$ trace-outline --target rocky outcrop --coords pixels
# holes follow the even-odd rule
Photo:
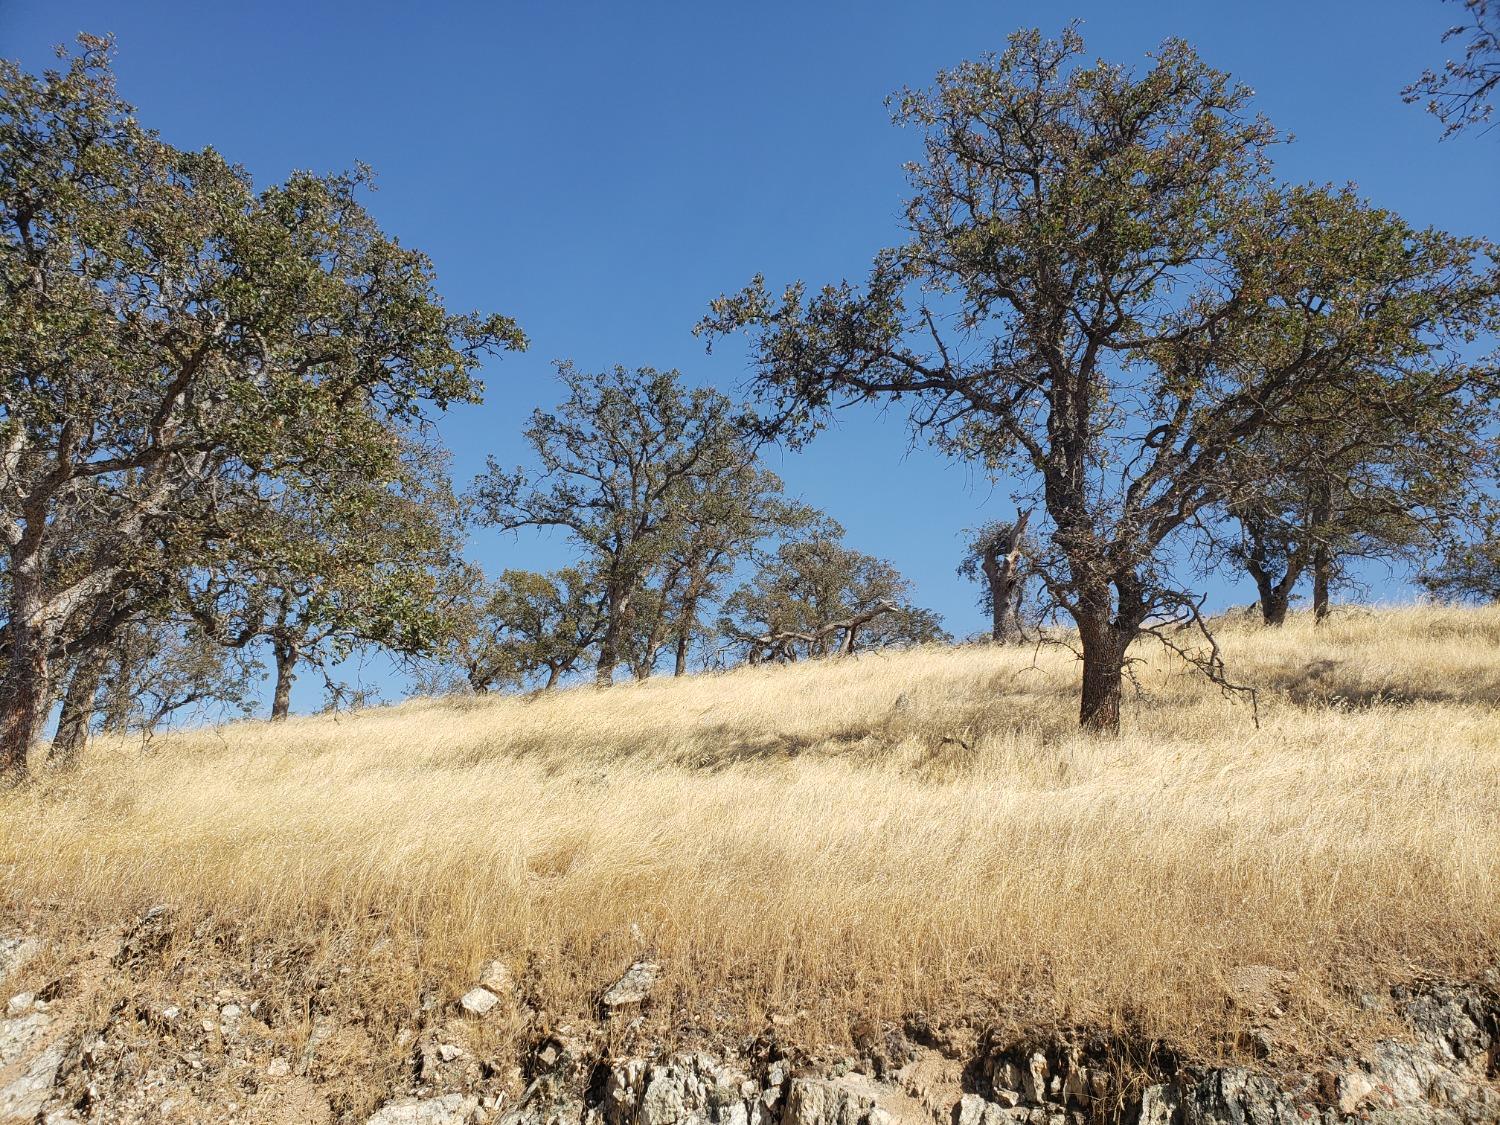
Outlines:
[[[854,1057],[809,1057],[778,1044],[775,1026],[753,1041],[688,1051],[637,1047],[650,1011],[662,968],[654,962],[636,962],[599,999],[599,1017],[580,1028],[558,1027],[512,1055],[495,1055],[495,1033],[527,1018],[525,990],[498,961],[482,965],[476,987],[461,997],[425,994],[419,1009],[398,1013],[400,1053],[361,1088],[335,1087],[353,1060],[368,1056],[374,1041],[356,1014],[313,1000],[295,1034],[247,981],[212,974],[194,989],[183,980],[191,937],[174,934],[172,912],[154,909],[97,953],[88,997],[71,969],[55,981],[48,958],[27,969],[38,943],[0,938],[0,1092],[0,1125],[140,1125],[175,1114],[194,1121],[350,1122],[359,1125],[1364,1125],[1479,1125],[1500,1122],[1500,998],[1493,987],[1432,985],[1369,998],[1405,1030],[1346,1056],[1309,1059],[1275,1047],[1285,981],[1268,970],[1235,982],[1237,1002],[1250,1014],[1253,1065],[1207,1066],[1180,1057],[1165,1045],[1079,1031],[1027,1040],[965,1028],[936,1030],[920,1020],[903,1027],[866,1022],[850,1030]]]

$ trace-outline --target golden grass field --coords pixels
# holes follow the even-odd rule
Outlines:
[[[66,927],[119,921],[156,902],[359,959],[371,946],[388,951],[364,986],[396,1002],[428,982],[457,995],[486,957],[505,959],[550,1019],[582,1017],[602,987],[646,949],[667,967],[656,1017],[728,1035],[776,1024],[807,1041],[837,1041],[853,1019],[910,1015],[1046,1026],[1061,1022],[1160,1036],[1208,1054],[1232,1049],[1234,970],[1263,964],[1296,974],[1284,1021],[1317,1042],[1355,1027],[1359,988],[1431,975],[1468,978],[1500,960],[1500,609],[1346,609],[1317,630],[1303,617],[1274,632],[1239,619],[1220,626],[1231,672],[1262,688],[1261,722],[1161,651],[1145,645],[1119,741],[1076,732],[1077,662],[1062,648],[935,648],[524,697],[416,701],[361,713],[184,732],[141,746],[96,740],[81,771],[0,796],[0,867],[8,909]]]

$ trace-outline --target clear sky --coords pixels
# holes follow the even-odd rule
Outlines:
[[[386,229],[433,256],[448,304],[514,315],[532,339],[532,350],[490,364],[486,404],[453,411],[440,426],[464,482],[491,452],[512,465],[526,456],[518,432],[531,407],[556,400],[551,360],[680,368],[689,378],[737,391],[747,374],[743,349],[721,344],[709,357],[690,331],[712,297],[763,270],[773,283],[861,276],[874,249],[898,241],[904,160],[916,155],[917,135],[891,126],[882,98],[903,85],[926,85],[938,69],[1002,44],[1011,30],[1079,19],[1091,54],[1137,65],[1162,38],[1179,35],[1258,92],[1258,108],[1297,139],[1277,159],[1286,179],[1356,183],[1370,199],[1419,223],[1500,238],[1500,130],[1439,142],[1440,125],[1398,91],[1446,52],[1439,39],[1458,7],[1438,0],[1171,0],[763,2],[469,2],[114,0],[0,0],[0,53],[40,69],[54,45],[84,31],[116,35],[120,86],[147,124],[181,147],[214,146],[266,183],[298,167],[330,172],[363,160],[376,170],[379,188],[368,204]],[[841,520],[854,547],[893,559],[958,634],[983,627],[972,590],[954,576],[962,529],[1010,511],[1006,492],[908,442],[902,418],[855,412],[803,454],[772,457],[791,490]],[[504,538],[479,530],[472,554],[490,567],[555,565],[566,552],[561,541]],[[1254,600],[1247,584],[1214,583],[1214,605]],[[1370,574],[1374,597],[1402,597],[1402,585]]]

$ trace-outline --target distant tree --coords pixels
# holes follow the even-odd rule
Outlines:
[[[910,584],[890,563],[847,548],[841,542],[842,528],[826,519],[807,536],[783,544],[752,580],[738,589],[725,601],[718,630],[751,663],[854,653],[860,646],[876,648],[949,639],[935,614],[910,604]]]
[[[1489,603],[1500,602],[1500,524],[1492,517],[1479,535],[1470,541],[1452,543],[1440,563],[1420,576],[1419,581],[1433,595],[1449,601]]]
[[[964,558],[958,570],[958,576],[983,583],[980,604],[991,616],[991,640],[996,643],[1005,643],[1020,633],[1019,601],[1025,578],[1024,559],[1026,528],[1032,512],[1022,511],[1014,521],[993,521],[982,526],[971,535]]]
[[[155,528],[227,487],[289,475],[312,481],[326,470],[378,474],[392,455],[388,427],[415,422],[428,406],[479,398],[474,368],[485,352],[524,343],[510,320],[448,315],[433,290],[431,263],[385,237],[356,200],[363,174],[319,178],[303,173],[257,194],[243,172],[212,151],[180,152],[137,124],[133,110],[116,95],[103,40],[87,39],[65,68],[35,77],[0,61],[0,354],[0,541],[9,582],[3,641],[9,657],[0,694],[0,777],[19,780],[57,690],[57,655],[94,627],[87,615]],[[96,547],[81,566],[60,565],[76,548],[71,529],[88,525]]]
[[[475,484],[475,498],[483,520],[504,530],[556,527],[565,530],[581,553],[579,568],[597,580],[602,631],[597,647],[596,681],[607,685],[639,636],[639,612],[650,582],[679,555],[685,577],[677,596],[692,598],[691,576],[699,575],[699,591],[743,540],[726,508],[739,504],[750,512],[760,503],[767,483],[752,471],[758,444],[743,430],[731,400],[711,389],[686,387],[677,371],[615,369],[591,375],[564,364],[558,369],[569,395],[555,412],[535,411],[526,435],[540,464],[540,472],[504,471],[493,461]],[[688,620],[693,602],[680,604],[680,620]],[[705,512],[714,512],[709,532],[703,532]]]
[[[440,694],[460,685],[479,695],[497,688],[535,686],[549,690],[586,660],[599,635],[601,625],[594,580],[574,567],[547,573],[510,569],[491,582],[474,566],[457,573],[444,596],[449,608],[444,615],[451,621],[442,643],[419,661],[421,690]]]
[[[1354,559],[1417,562],[1429,555],[1451,529],[1466,522],[1483,502],[1482,482],[1493,457],[1489,432],[1497,420],[1487,376],[1465,367],[1453,370],[1415,371],[1384,381],[1380,399],[1345,404],[1335,413],[1316,412],[1298,424],[1265,433],[1237,450],[1228,461],[1231,532],[1217,537],[1219,554],[1245,568],[1256,583],[1264,622],[1275,627],[1284,623],[1293,592],[1304,574],[1312,577],[1314,620],[1323,621],[1329,610],[1330,589]]]
[[[1425,100],[1427,109],[1443,124],[1445,138],[1469,127],[1478,126],[1483,132],[1493,127],[1494,98],[1500,86],[1500,8],[1493,5],[1491,0],[1451,0],[1463,7],[1464,22],[1450,27],[1443,35],[1442,42],[1461,40],[1464,52],[1459,58],[1448,60],[1440,71],[1429,69],[1403,91],[1403,100],[1409,104]]]
[[[204,558],[187,576],[186,602],[204,634],[231,648],[262,645],[269,650],[273,671],[272,720],[286,719],[299,666],[315,666],[338,695],[330,670],[358,649],[376,647],[409,656],[439,645],[445,629],[437,591],[456,561],[460,532],[459,507],[446,475],[443,456],[429,446],[405,440],[384,474],[329,469],[316,480],[282,481],[273,493],[245,498],[228,524],[217,555]]]
[[[703,608],[713,603],[740,563],[761,553],[765,544],[808,527],[818,516],[814,509],[785,499],[779,477],[748,460],[717,474],[697,478],[686,485],[682,513],[659,566],[651,576],[638,609],[634,669],[639,679],[651,673],[665,644],[671,646],[674,676],[687,673],[690,648],[696,638],[705,633],[701,620]]]
[[[775,296],[758,277],[744,291],[717,299],[699,329],[711,336],[746,329],[755,337],[756,380],[773,426],[795,443],[809,439],[839,402],[901,399],[913,407],[913,424],[943,449],[1019,479],[1018,505],[1037,505],[1048,550],[1037,568],[1048,597],[1078,628],[1083,666],[1080,721],[1088,729],[1117,732],[1126,650],[1145,633],[1179,646],[1177,625],[1202,624],[1198,597],[1173,576],[1174,561],[1202,514],[1226,500],[1223,467],[1233,451],[1293,414],[1311,394],[1328,408],[1379,397],[1382,383],[1417,365],[1458,363],[1462,344],[1497,318],[1491,245],[1413,228],[1345,192],[1279,186],[1271,177],[1268,152],[1277,135],[1249,109],[1250,92],[1204,64],[1186,43],[1167,41],[1143,75],[1109,64],[1084,65],[1081,38],[1070,29],[1058,42],[1019,32],[1006,52],[939,74],[935,90],[901,94],[896,117],[925,130],[925,159],[913,164],[908,243],[879,254],[863,288],[844,283],[810,294],[798,283]],[[1198,664],[1222,679],[1216,647],[1203,645]]]

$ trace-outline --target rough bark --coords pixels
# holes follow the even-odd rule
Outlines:
[[[1031,514],[1029,510],[1021,513],[1016,521],[1008,528],[1003,536],[997,536],[984,546],[981,557],[981,567],[989,586],[992,612],[992,640],[997,643],[1007,643],[1020,628],[1014,603],[1019,585],[1019,567],[1024,533]]]
[[[98,645],[81,655],[75,664],[62,704],[57,729],[48,752],[48,765],[57,769],[69,768],[76,764],[88,738],[90,724],[95,713],[97,692],[102,682],[106,653],[104,646]]]
[[[0,697],[0,783],[22,783],[28,778],[30,754],[39,737],[52,696],[48,652],[50,639],[21,615],[13,615],[9,624],[9,656]]]
[[[1086,729],[1100,734],[1115,735],[1119,733],[1125,648],[1129,640],[1121,637],[1120,632],[1107,621],[1097,622],[1080,622],[1080,630],[1083,652],[1083,677],[1080,714],[1080,725]]]
[[[623,633],[630,607],[631,599],[629,592],[611,588],[606,597],[606,622],[596,667],[596,684],[601,687],[608,686],[613,682],[614,671],[620,662],[619,655],[620,640]]]
[[[1313,566],[1313,605],[1315,624],[1321,624],[1328,615],[1330,607],[1331,563],[1330,553],[1326,545],[1320,543],[1315,552]]]
[[[276,680],[270,717],[272,721],[283,721],[288,717],[290,709],[290,696],[295,677],[295,667],[298,656],[296,648],[288,643],[278,641],[273,644]]]

